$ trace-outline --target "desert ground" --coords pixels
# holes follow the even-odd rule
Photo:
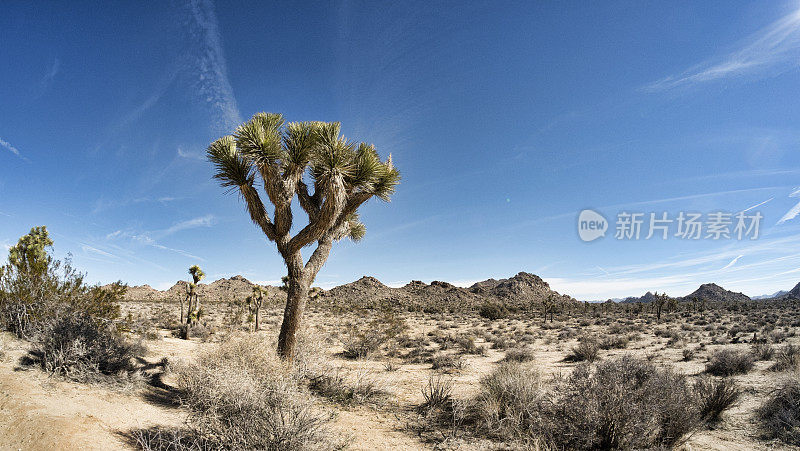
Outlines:
[[[307,379],[316,409],[331,414],[330,433],[338,436],[349,449],[501,449],[532,448],[536,445],[505,441],[496,435],[479,432],[424,408],[431,381],[451,386],[450,399],[456,404],[475,398],[481,388],[481,380],[509,359],[540,374],[543,384],[565,378],[587,359],[602,363],[629,354],[686,376],[690,382],[705,376],[710,357],[722,349],[752,356],[753,368],[728,377],[741,389],[738,399],[713,423],[695,429],[679,447],[694,450],[743,450],[792,448],[782,440],[765,438],[754,412],[793,369],[774,369],[782,348],[800,344],[796,333],[800,323],[796,308],[762,306],[743,311],[712,309],[693,311],[689,308],[665,312],[660,321],[652,313],[599,305],[569,313],[558,312],[546,323],[539,314],[522,312],[491,320],[477,313],[433,313],[392,311],[384,309],[336,309],[311,301],[306,313],[301,346],[316,357],[315,375]],[[24,362],[31,345],[6,333],[2,336],[0,368],[0,449],[148,449],[141,432],[185,427],[192,420],[175,387],[174,367],[223,342],[254,336],[274,346],[283,312],[277,300],[262,308],[259,332],[254,332],[253,318],[235,302],[205,302],[206,315],[188,340],[175,337],[179,319],[179,303],[167,301],[122,301],[122,315],[128,322],[127,337],[141,342],[145,348],[138,375],[121,381],[78,382],[52,375]],[[584,341],[595,345],[586,356],[574,358]]]

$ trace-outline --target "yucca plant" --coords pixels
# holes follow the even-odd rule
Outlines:
[[[401,177],[390,158],[382,162],[374,146],[364,143],[357,144],[341,136],[339,122],[285,122],[282,114],[258,113],[237,128],[233,134],[214,141],[207,149],[207,157],[216,167],[215,177],[223,186],[239,193],[244,200],[250,217],[270,241],[274,242],[288,269],[287,301],[278,341],[278,354],[290,362],[293,357],[297,333],[308,296],[309,289],[328,257],[334,242],[348,237],[357,242],[366,234],[365,226],[359,221],[358,208],[374,196],[389,201]],[[293,224],[291,204],[295,196],[308,217],[308,223],[293,236],[290,232]],[[274,210],[270,218],[256,184],[257,176]],[[309,245],[317,245],[307,261],[302,257],[301,250]]]

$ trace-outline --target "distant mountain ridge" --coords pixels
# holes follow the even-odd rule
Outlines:
[[[507,279],[490,279],[476,283],[468,288],[459,287],[444,281],[434,281],[429,284],[419,281],[413,281],[400,288],[390,288],[372,276],[365,276],[353,282],[322,291],[315,302],[326,302],[338,304],[347,304],[362,307],[377,307],[386,303],[395,304],[410,308],[423,310],[433,305],[453,310],[477,308],[488,301],[496,302],[513,308],[523,308],[552,296],[559,302],[577,302],[574,298],[553,291],[548,284],[537,275],[521,272]],[[198,291],[205,301],[229,301],[235,299],[243,299],[251,293],[254,284],[241,276],[235,276],[228,279],[220,279],[209,284],[198,284]],[[188,282],[180,281],[167,290],[157,290],[147,285],[129,287],[124,299],[131,301],[177,301],[185,295]],[[269,297],[285,297],[284,293],[277,287],[267,286]]]
[[[523,308],[552,296],[559,302],[577,302],[574,298],[554,292],[546,282],[534,275],[523,271],[508,279],[489,279],[474,284],[468,288],[459,287],[444,281],[434,281],[429,284],[419,281],[413,281],[400,288],[392,288],[380,283],[377,279],[365,276],[354,282],[336,287],[324,292],[320,296],[320,301],[345,302],[362,307],[377,307],[385,303],[400,305],[413,309],[426,310],[434,307],[450,310],[472,309],[491,301],[515,308]]]
[[[237,299],[242,300],[252,294],[252,288],[256,285],[239,274],[230,278],[222,278],[209,284],[199,283],[196,292],[205,300],[225,302]],[[180,280],[167,290],[157,290],[148,285],[135,286],[129,287],[125,295],[124,299],[128,301],[150,301],[154,302],[177,301],[186,296],[188,281]],[[271,286],[264,286],[267,290],[267,298],[281,296],[283,292],[279,288]]]

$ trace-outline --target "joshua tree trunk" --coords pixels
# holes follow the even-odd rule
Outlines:
[[[325,238],[319,241],[317,248],[305,265],[299,252],[286,258],[287,267],[289,268],[287,286],[287,302],[285,307],[283,320],[279,334],[277,351],[279,356],[290,362],[294,359],[294,354],[297,337],[297,333],[308,298],[309,289],[317,274],[328,258],[332,245],[332,239]]]
[[[292,280],[290,277],[289,287],[283,320],[278,339],[278,354],[289,361],[293,360],[297,336],[297,332],[305,307],[308,297],[308,287],[303,280]]]

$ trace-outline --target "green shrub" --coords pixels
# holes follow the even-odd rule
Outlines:
[[[495,320],[505,318],[509,316],[509,312],[507,308],[500,304],[492,302],[487,302],[480,306],[479,312],[480,316],[491,320]]]
[[[73,269],[69,259],[63,262],[53,260],[46,251],[52,244],[45,227],[37,227],[20,239],[18,244],[9,250],[9,263],[0,268],[0,327],[12,332],[21,338],[32,338],[43,328],[47,327],[59,318],[73,314],[84,314],[101,321],[111,321],[117,319],[120,311],[118,303],[127,289],[120,281],[107,288],[87,285],[84,281],[84,276]]]

